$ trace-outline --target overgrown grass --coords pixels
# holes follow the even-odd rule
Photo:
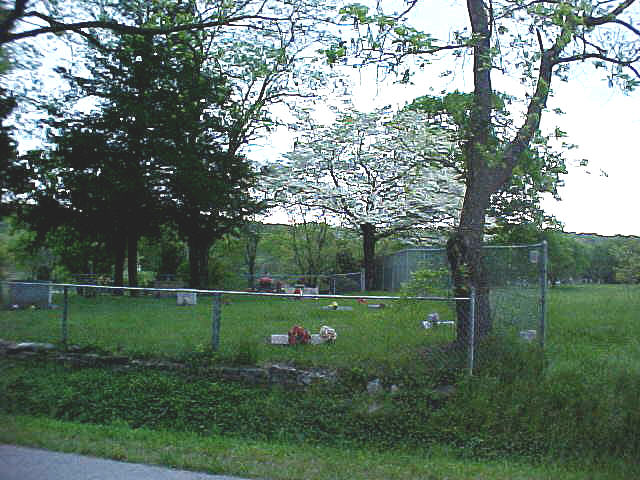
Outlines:
[[[337,448],[315,445],[252,441],[243,438],[215,435],[204,436],[165,430],[132,429],[125,425],[87,425],[26,416],[12,417],[0,415],[0,441],[133,462],[141,462],[214,473],[280,480],[296,479],[317,480],[334,479],[403,480],[408,479],[447,480],[526,480],[560,479],[567,480],[615,480],[634,477],[627,465],[616,463],[596,465],[583,462],[579,464],[565,464],[549,461],[535,465],[515,460],[477,461],[457,458],[445,449],[431,449],[375,451],[361,448]]]
[[[418,352],[428,345],[450,341],[453,337],[452,327],[429,330],[421,329],[420,323],[431,312],[438,312],[443,319],[453,319],[451,305],[443,302],[386,302],[385,309],[371,309],[355,300],[340,300],[338,305],[352,307],[351,311],[322,310],[331,300],[301,300],[284,298],[225,296],[222,308],[219,353],[216,357],[223,361],[238,361],[254,358],[257,362],[286,361],[302,364],[327,366],[411,364],[417,360]],[[212,332],[212,297],[199,296],[196,306],[177,306],[175,298],[129,297],[102,296],[87,298],[70,296],[68,323],[68,340],[69,344],[92,345],[112,352],[146,356],[178,357],[194,352],[203,352],[210,348]],[[60,342],[62,334],[62,308],[52,310],[36,310],[0,311],[0,337],[11,340]],[[272,334],[285,334],[295,324],[304,326],[312,333],[318,333],[322,325],[329,325],[338,331],[338,340],[334,345],[306,346],[296,348],[268,345],[265,339]]]

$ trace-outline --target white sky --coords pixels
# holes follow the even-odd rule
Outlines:
[[[567,141],[579,146],[566,154],[568,174],[563,176],[564,186],[558,190],[562,201],[557,201],[549,195],[543,202],[543,207],[564,224],[565,231],[606,235],[640,235],[640,215],[636,211],[640,206],[640,91],[627,95],[614,88],[610,88],[592,68],[573,68],[568,84],[555,79],[551,85],[555,95],[549,101],[549,109],[560,107],[566,114],[559,116],[549,113],[543,116],[543,127],[552,128],[557,125],[568,134]],[[420,95],[431,94],[437,95],[444,88],[450,91],[456,88],[469,93],[473,88],[469,64],[455,68],[455,77],[445,82],[437,74],[444,69],[441,63],[435,62],[434,69],[414,78],[415,86],[377,85],[373,75],[360,74],[356,80],[353,102],[356,107],[365,110],[388,104],[400,105]],[[454,20],[461,26],[468,23],[465,3],[458,0],[423,0],[415,11],[415,25],[431,33],[437,38],[446,38]],[[270,156],[277,155],[278,150],[290,148],[291,144],[284,131],[268,139]],[[512,94],[515,83],[504,83],[494,78],[497,88]],[[577,161],[584,158],[590,160],[587,167],[578,166]],[[279,215],[274,220],[284,221],[286,217]]]
[[[568,174],[563,176],[564,186],[558,190],[562,201],[557,201],[549,195],[543,202],[543,207],[564,224],[565,231],[606,235],[640,235],[640,215],[635,212],[640,206],[640,91],[627,96],[617,90],[608,88],[602,80],[590,78],[586,72],[572,79],[567,83],[557,82],[552,86],[556,96],[549,101],[550,108],[560,107],[566,113],[561,116],[549,115],[547,124],[557,125],[569,135],[567,141],[578,145],[578,148],[567,153]],[[356,95],[353,99],[355,106],[364,110],[391,103],[401,104],[429,91],[425,88],[402,86],[385,87],[377,86],[374,79],[364,79],[355,87]],[[273,158],[291,148],[291,138],[285,131],[281,131],[267,139],[268,146],[260,150],[260,154]],[[577,161],[583,158],[590,160],[586,167],[577,166]],[[286,222],[286,216],[279,214],[272,219],[279,222]],[[472,88],[467,81],[460,88],[468,91]]]
[[[560,191],[561,203],[550,199],[542,205],[564,223],[566,231],[604,234],[640,235],[640,217],[636,210],[640,205],[640,91],[628,96],[607,87],[601,81],[589,79],[587,75],[581,75],[566,84],[555,85],[556,97],[552,104],[561,106],[566,113],[560,120],[563,129],[569,133],[571,141],[579,145],[579,155],[590,160],[586,168],[569,168],[569,174],[564,177],[565,185]],[[605,171],[607,178],[600,172]]]

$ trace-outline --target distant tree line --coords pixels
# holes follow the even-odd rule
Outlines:
[[[491,242],[501,244],[513,244],[536,243],[546,239],[548,246],[549,263],[548,268],[548,279],[553,284],[566,282],[611,283],[640,283],[640,237],[626,236],[603,236],[592,234],[583,234],[567,233],[557,229],[542,230],[529,225],[518,225],[497,230]]]
[[[359,272],[363,267],[361,243],[357,232],[332,226],[322,222],[309,222],[290,225],[266,224],[252,221],[215,241],[208,253],[208,287],[242,289],[254,287],[253,280],[263,275],[306,275]],[[73,274],[94,274],[108,282],[113,278],[113,258],[99,241],[81,236],[74,229],[62,227],[48,233],[42,241],[38,240],[36,232],[20,227],[14,218],[6,217],[0,224],[0,277],[62,281],[73,281]],[[189,277],[188,245],[176,230],[165,226],[160,228],[158,234],[141,237],[137,254],[138,282],[140,286],[151,286],[155,279],[183,280],[185,284]],[[381,240],[379,254],[384,255],[403,248],[406,243],[400,237]]]

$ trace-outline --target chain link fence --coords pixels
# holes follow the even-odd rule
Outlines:
[[[546,242],[528,245],[494,246],[490,245],[483,248],[483,261],[484,283],[480,286],[488,292],[490,320],[494,330],[503,333],[513,333],[527,340],[538,339],[540,343],[544,343],[546,300],[547,255]],[[376,266],[376,275],[377,289],[388,291],[399,291],[419,278],[426,278],[425,288],[420,294],[427,295],[435,293],[451,295],[452,283],[446,249],[442,248],[414,248],[400,251],[379,259]]]
[[[302,290],[306,288],[306,293],[321,294],[344,294],[358,292],[364,292],[364,271],[339,274],[272,274],[266,273],[259,275],[255,275],[247,277],[247,285],[253,285],[253,290],[276,293],[292,293],[296,290]]]
[[[368,369],[414,364],[438,346],[452,343],[455,339],[455,318],[456,302],[466,302],[470,313],[472,309],[469,298],[382,296],[364,296],[296,294],[114,287],[64,284],[38,284],[20,282],[7,285],[11,297],[8,307],[0,312],[0,338],[11,341],[55,343],[64,348],[94,350],[139,357],[182,358],[196,352],[213,351],[223,363],[242,364],[264,364],[269,362],[335,368],[359,366]],[[291,345],[289,335],[294,326],[300,326],[310,334],[309,345]],[[328,330],[338,335],[334,339],[321,335]],[[41,303],[35,303],[38,296],[44,296]],[[463,348],[464,359],[471,359]],[[448,358],[444,357],[438,360],[447,364]]]
[[[431,360],[431,364],[472,371],[478,363],[478,325],[489,317],[493,330],[526,341],[545,341],[546,245],[540,244],[514,247],[487,247],[484,252],[485,285],[467,297],[453,298],[444,249],[414,249],[402,252],[383,260],[381,267],[391,274],[393,288],[425,282],[422,290],[412,293],[405,290],[399,295],[365,296],[360,293],[349,295],[333,294],[328,276],[324,295],[318,287],[308,287],[306,282],[262,292],[119,287],[85,284],[9,283],[2,287],[6,295],[0,315],[0,339],[14,341],[55,343],[65,348],[90,349],[137,357],[183,358],[198,352],[212,352],[222,363],[243,364],[262,364],[273,362],[321,367],[399,368]],[[290,335],[295,326],[309,334],[308,345],[292,345]],[[360,273],[351,278],[347,275],[333,277],[361,289]],[[328,338],[322,333],[335,332],[338,338]]]

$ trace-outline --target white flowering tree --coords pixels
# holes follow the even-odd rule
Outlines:
[[[420,120],[418,112],[401,112],[394,115],[387,107],[367,114],[353,110],[341,114],[331,126],[320,126],[307,119],[308,125],[296,141],[293,151],[285,154],[282,163],[270,170],[265,179],[274,196],[276,204],[286,209],[296,205],[312,210],[328,212],[341,224],[356,230],[362,235],[366,284],[368,290],[375,286],[375,247],[378,240],[400,232],[421,229],[438,230],[452,226],[458,216],[463,194],[463,185],[456,178],[455,170],[448,167],[452,144],[443,130],[427,126],[427,122]]]

